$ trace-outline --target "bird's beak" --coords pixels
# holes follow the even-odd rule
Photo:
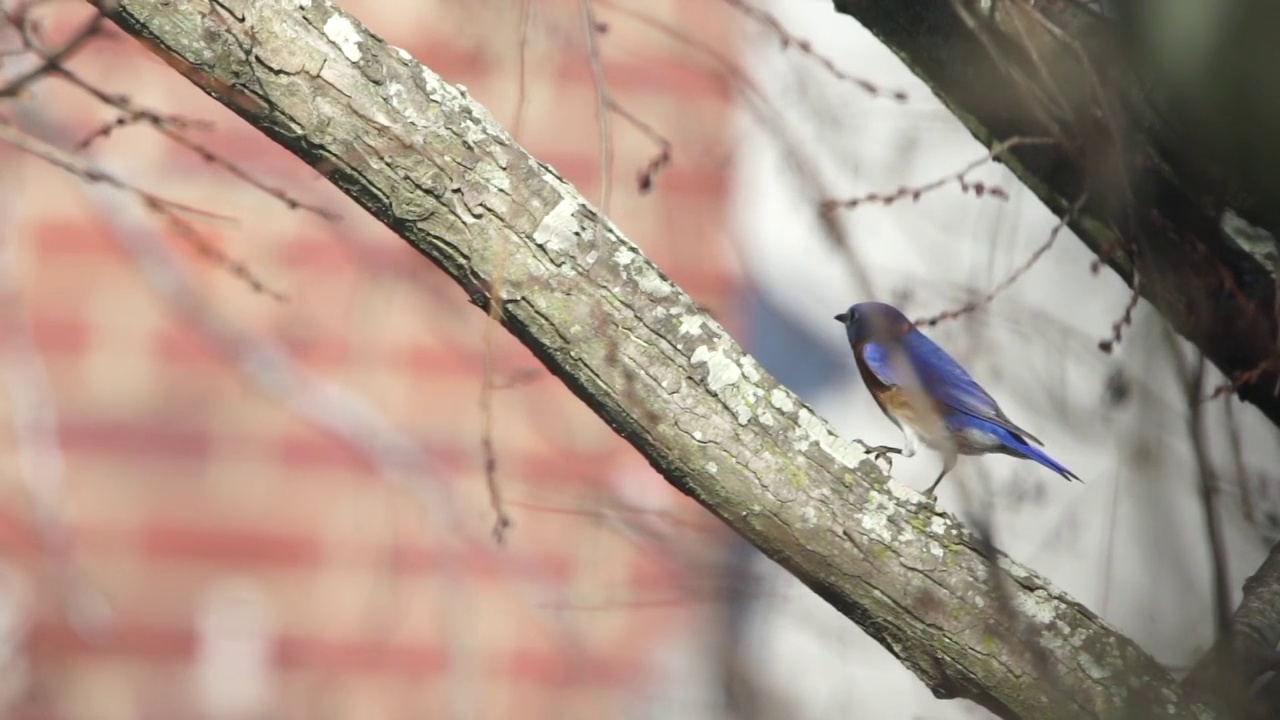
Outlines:
[[[842,313],[835,315],[834,318],[837,321],[843,324],[847,323],[848,317],[848,313]]]

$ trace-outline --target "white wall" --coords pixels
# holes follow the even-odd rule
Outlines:
[[[838,253],[819,219],[818,201],[921,184],[955,172],[986,152],[899,61],[867,32],[822,0],[775,0],[765,6],[792,31],[849,73],[910,94],[905,105],[871,96],[754,25],[742,60],[766,97],[762,104],[743,97],[732,219],[749,272],[760,293],[751,345],[766,365],[847,435],[896,445],[901,438],[863,390],[834,314],[854,302],[873,298],[896,303],[912,318],[950,309],[998,284],[1046,240],[1057,219],[999,165],[971,174],[1009,190],[1010,200],[978,199],[952,184],[918,200],[841,212],[843,239],[859,258],[856,272]],[[997,544],[1062,587],[1169,665],[1187,667],[1212,639],[1210,567],[1194,461],[1186,435],[1186,408],[1158,318],[1144,302],[1119,352],[1108,357],[1097,349],[1130,298],[1128,288],[1110,271],[1090,272],[1091,253],[1066,231],[1049,253],[984,312],[928,330],[988,389],[1012,418],[1045,441],[1047,451],[1086,481],[1071,484],[1033,463],[1002,457],[964,458],[940,488],[940,504],[962,517],[992,508]],[[743,626],[757,680],[793,702],[799,717],[930,718],[986,716],[972,705],[934,700],[926,688],[875,643],[783,572],[769,566],[765,589],[747,600],[749,619]],[[1240,518],[1219,400],[1207,407],[1215,435],[1215,461],[1227,483],[1224,517],[1234,592],[1256,567],[1268,547],[1259,529]],[[1276,464],[1276,430],[1251,407],[1237,407],[1248,466],[1254,475]],[[895,462],[894,475],[916,488],[924,488],[940,468],[937,457],[927,453]],[[1121,368],[1132,392],[1119,406],[1107,404],[1107,378]],[[804,179],[810,163],[825,191]],[[770,107],[774,120],[763,120],[751,107]],[[803,163],[781,148],[790,137]]]

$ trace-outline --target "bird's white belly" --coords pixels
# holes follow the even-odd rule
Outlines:
[[[902,431],[904,438],[902,455],[906,457],[913,457],[922,445],[943,453],[956,452],[965,455],[979,455],[991,453],[1008,452],[1004,442],[995,434],[975,428],[967,428],[957,431],[950,430],[940,419],[927,428],[921,426],[910,416],[894,412],[886,407],[885,414]]]
[[[929,432],[920,427],[909,418],[894,412],[886,408],[885,415],[902,431],[904,438],[902,453],[903,457],[913,457],[922,444],[936,450],[944,451],[952,444],[941,423],[936,423],[942,431]]]

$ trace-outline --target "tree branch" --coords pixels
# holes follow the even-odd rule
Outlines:
[[[1266,673],[1280,670],[1276,648],[1280,643],[1280,544],[1276,544],[1255,574],[1245,582],[1242,601],[1232,618],[1228,630],[1195,666],[1185,680],[1186,688],[1195,693],[1224,700],[1243,718],[1245,712],[1255,712],[1257,717],[1274,717],[1275,705],[1268,712],[1263,708],[1249,708],[1252,685]],[[1268,697],[1266,701],[1274,703],[1276,697]]]
[[[1090,199],[1069,224],[1079,238],[1131,286],[1141,276],[1140,292],[1173,326],[1232,380],[1241,398],[1255,404],[1275,423],[1280,424],[1280,363],[1277,359],[1276,237],[1280,229],[1274,210],[1239,186],[1240,180],[1208,162],[1177,153],[1184,143],[1145,98],[1141,84],[1126,72],[1127,65],[1108,21],[1074,0],[1035,3],[1023,0],[835,0],[836,8],[868,28],[926,82],[978,140],[992,148],[1015,137],[1053,137],[1056,145],[1014,147],[999,158],[1056,214],[1063,215],[1085,191]]]
[[[883,474],[758,365],[568,184],[517,146],[468,95],[371,34],[328,2],[122,0],[110,18],[211,95],[314,167],[448,274],[484,309],[493,301],[503,324],[576,394],[667,477],[866,630],[942,697],[968,697],[1006,718],[1207,717],[1183,701],[1180,686],[1143,650],[1033,573],[1000,556],[990,560],[958,522]],[[1000,572],[999,591],[1020,617],[996,611],[992,572]],[[504,258],[499,299],[489,297],[499,256]],[[1053,667],[1052,683],[1034,671],[1041,658]]]

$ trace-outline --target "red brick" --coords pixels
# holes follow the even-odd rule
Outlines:
[[[688,97],[697,102],[726,101],[730,98],[728,81],[716,74],[697,67],[684,60],[662,55],[622,60],[607,58],[602,62],[604,78],[613,93],[643,92],[660,93],[667,96]],[[590,68],[583,58],[569,57],[557,67],[560,81],[591,84],[595,83]]]
[[[661,209],[662,199],[666,194],[685,194],[707,201],[722,194],[725,181],[723,169],[709,166],[691,166],[687,163],[674,163],[661,170],[654,178],[655,193],[639,197],[635,177],[645,163],[625,164],[615,157],[614,167],[613,202],[638,197],[637,201],[656,211]],[[598,146],[593,143],[583,148],[584,152],[570,152],[565,150],[542,153],[538,157],[568,180],[593,203],[598,202],[600,169],[600,162],[596,154]],[[644,156],[646,164],[650,156]]]
[[[492,68],[488,54],[481,47],[460,45],[449,41],[448,37],[433,36],[418,36],[419,40],[407,42],[402,47],[420,63],[451,83],[465,83],[469,80],[485,76]]]
[[[369,475],[374,469],[367,456],[347,443],[332,437],[311,432],[284,435],[273,442],[278,460],[289,472],[304,472],[309,469],[320,468],[328,470],[342,470],[360,475]]]
[[[358,639],[337,641],[305,636],[287,636],[280,639],[278,658],[280,666],[286,669],[305,667],[336,673],[368,673],[400,675],[413,678],[422,678],[441,673],[446,667],[446,652],[434,643],[403,643]]]
[[[285,533],[261,527],[200,527],[187,518],[182,520],[147,520],[139,530],[139,550],[145,557],[166,560],[176,559],[246,565],[279,565],[291,567],[316,567],[322,562],[324,554],[323,542],[317,537]]]
[[[571,575],[569,559],[563,555],[546,553],[530,554],[497,553],[487,547],[470,549],[462,558],[463,567],[469,575],[484,578],[515,576],[529,580],[557,583],[566,581]],[[391,548],[392,565],[399,571],[410,574],[429,574],[439,572],[454,552],[433,545],[398,543]]]
[[[217,350],[206,336],[186,324],[174,323],[165,327],[152,336],[153,347],[152,351],[157,359],[166,364],[181,365],[189,372],[193,365],[199,363],[222,363],[226,360]]]
[[[32,649],[34,654],[68,656],[82,654],[128,655],[154,662],[176,663],[188,660],[192,657],[195,646],[195,638],[190,628],[152,625],[138,622],[124,622],[113,625],[110,632],[101,637],[88,638],[65,624],[42,622],[35,625],[32,635]]]
[[[297,239],[278,245],[273,251],[273,260],[298,272],[333,274],[350,274],[356,263],[355,250],[351,248],[344,248],[338,239],[323,237],[308,239]]]
[[[386,359],[389,366],[417,373],[446,374],[478,376],[483,364],[483,357],[475,354],[462,352],[437,346],[409,345],[388,352]],[[527,366],[526,364],[514,365],[495,361],[495,377],[507,377]],[[505,329],[497,332],[505,333]]]
[[[635,680],[644,669],[631,653],[608,654],[564,651],[560,652],[529,648],[516,647],[509,652],[502,664],[502,671],[520,680],[561,687],[588,684],[617,684]]]
[[[62,424],[60,436],[64,451],[71,452],[154,459],[162,458],[202,463],[208,461],[210,450],[210,438],[205,430],[175,427],[170,424],[152,424],[123,421],[88,422],[81,420],[70,420]]]
[[[409,643],[358,639],[334,640],[302,635],[281,635],[276,638],[276,663],[284,671],[303,669],[340,673],[381,674],[421,677],[437,674],[445,668],[446,653],[435,643]],[[187,663],[195,657],[196,634],[190,626],[156,625],[135,621],[119,623],[100,638],[86,638],[68,626],[58,623],[36,623],[32,635],[33,652],[39,655],[75,656],[80,655],[108,655],[127,656],[154,663]]]
[[[55,354],[78,355],[85,353],[90,346],[91,329],[87,320],[83,317],[68,315],[58,315],[47,312],[40,312],[31,320],[31,330],[37,347],[43,352]]]
[[[12,555],[42,551],[43,548],[39,534],[29,518],[12,511],[7,508],[0,508],[0,553],[7,555]]]
[[[510,547],[494,549],[485,536],[490,520],[479,447],[479,383],[483,318],[450,280],[289,155],[130,42],[94,43],[74,61],[87,78],[157,110],[213,118],[218,129],[192,137],[297,199],[320,198],[347,216],[339,227],[292,210],[142,127],[122,132],[97,153],[106,166],[144,187],[171,188],[199,207],[226,208],[242,222],[212,225],[221,247],[291,299],[284,306],[262,301],[209,262],[190,262],[198,289],[229,323],[278,336],[300,362],[362,396],[398,430],[420,441],[442,482],[449,482],[466,538],[441,544],[443,533],[401,489],[389,489],[361,453],[257,392],[197,333],[186,330],[112,241],[69,177],[47,169],[34,173],[26,241],[38,247],[30,285],[36,339],[50,354],[114,353],[115,362],[88,355],[96,385],[85,381],[84,362],[51,362],[62,420],[75,559],[117,605],[118,632],[97,645],[76,637],[58,621],[36,626],[37,667],[48,668],[49,692],[62,692],[58,673],[69,667],[98,683],[126,683],[142,714],[190,715],[184,682],[195,644],[191,623],[198,597],[215,577],[245,575],[261,587],[280,626],[278,715],[291,717],[340,708],[377,708],[369,716],[404,714],[446,680],[435,604],[463,596],[484,624],[473,631],[484,658],[483,695],[508,703],[497,717],[616,716],[655,642],[690,623],[705,590],[659,552],[599,525],[592,510],[610,502],[610,479],[637,455],[501,330],[493,358],[498,377],[533,367],[539,379],[494,395],[499,476],[517,522]],[[623,104],[672,140],[676,154],[650,196],[638,196],[633,176],[655,151],[652,142],[614,116],[616,160],[611,214],[674,279],[724,316],[733,314],[736,282],[723,207],[731,147],[729,80],[663,34],[623,28],[614,17],[615,33],[602,39],[609,86]],[[597,195],[594,90],[584,57],[577,1],[536,1],[522,139]],[[405,47],[452,82],[463,82],[508,125],[514,115],[517,59],[510,5],[351,1],[357,18],[371,11]],[[577,589],[610,611],[581,620],[579,654],[567,655],[557,625],[539,622],[524,587]],[[34,578],[43,578],[46,558],[20,492],[0,508],[0,551]],[[721,4],[628,0],[629,7],[656,14],[730,53]],[[41,101],[69,116],[77,132],[89,131],[113,113],[55,82]],[[706,514],[686,500],[673,505],[674,542],[713,547],[720,537],[697,524]],[[103,313],[76,301],[84,287],[96,298],[129,298],[128,311]],[[364,593],[388,609],[389,627],[366,630]],[[441,570],[455,563],[467,582],[456,588],[441,580]],[[53,590],[42,590],[41,616],[57,618]],[[161,703],[135,687],[179,687]],[[669,611],[632,613],[633,606],[670,601]],[[540,512],[515,501],[566,507],[565,513]],[[428,701],[423,717],[442,710]]]
[[[124,260],[125,256],[106,232],[89,222],[46,220],[34,229],[32,243],[42,258],[55,259],[60,256],[73,255],[99,257],[110,257]]]

